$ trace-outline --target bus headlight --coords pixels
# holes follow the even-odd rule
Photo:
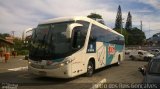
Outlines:
[[[61,67],[70,63],[75,59],[67,58],[66,57],[65,61],[64,61],[61,63],[60,64]]]
[[[64,63],[61,63],[60,66],[64,66]]]
[[[70,63],[72,61],[66,60],[68,61],[65,61],[61,63],[60,64],[61,67]]]

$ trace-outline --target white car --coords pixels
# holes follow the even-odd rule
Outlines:
[[[146,61],[151,59],[155,56],[154,55],[146,51],[142,50],[134,50],[130,52],[129,57],[133,60],[145,60]]]
[[[158,49],[153,49],[148,51],[150,52],[150,53],[154,55],[156,55],[160,54],[160,50]]]
[[[131,50],[126,49],[125,51],[125,55],[131,55],[129,54],[133,51]]]

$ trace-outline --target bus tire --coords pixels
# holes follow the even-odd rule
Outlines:
[[[118,66],[120,66],[121,62],[121,56],[119,54],[118,59],[118,60],[116,64]]]
[[[87,71],[86,75],[87,77],[91,77],[93,75],[94,71],[94,62],[90,60],[87,66]]]

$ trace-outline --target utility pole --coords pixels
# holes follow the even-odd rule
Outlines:
[[[150,21],[149,24],[149,38],[151,36],[150,33]]]
[[[15,31],[11,31],[11,35],[13,36],[14,39],[14,35]]]
[[[140,22],[140,30],[142,31],[143,24],[142,23],[142,19]]]
[[[123,23],[124,18],[122,18],[122,24],[121,29],[121,33],[122,35],[123,25],[124,21]]]

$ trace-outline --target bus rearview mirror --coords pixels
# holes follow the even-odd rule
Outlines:
[[[66,36],[67,38],[71,38],[73,29],[76,27],[83,26],[82,24],[77,23],[73,23],[69,25],[68,26],[68,27],[66,31]]]

